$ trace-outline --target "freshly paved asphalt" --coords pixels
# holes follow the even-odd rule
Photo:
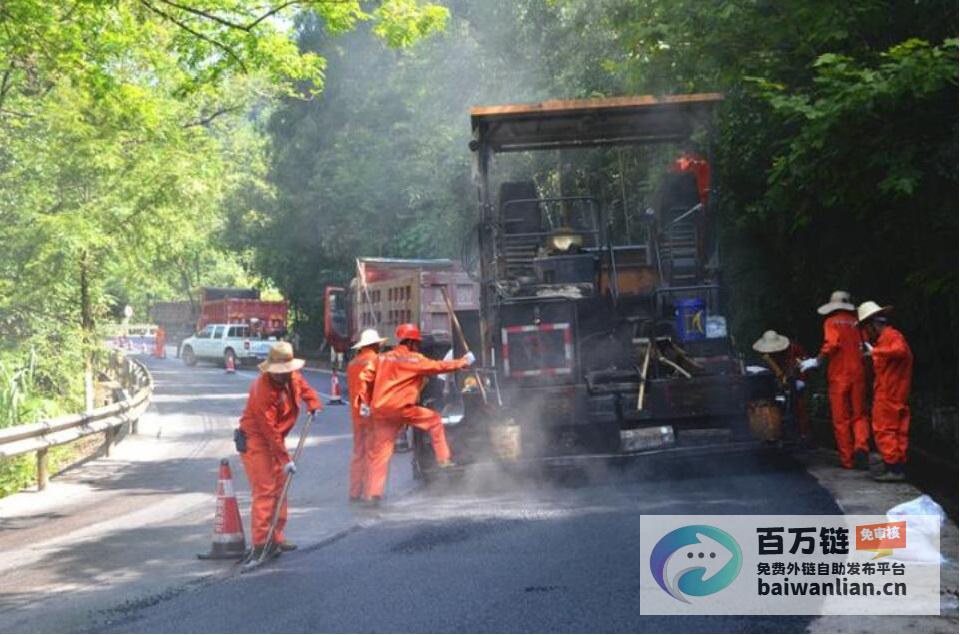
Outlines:
[[[830,495],[792,461],[745,455],[683,462],[651,461],[619,468],[599,464],[546,476],[509,478],[483,470],[454,482],[434,484],[392,502],[360,529],[331,543],[285,555],[261,570],[189,589],[153,606],[120,615],[110,628],[118,632],[561,632],[804,632],[810,618],[757,617],[653,618],[638,615],[639,557],[638,530],[643,514],[839,513]]]

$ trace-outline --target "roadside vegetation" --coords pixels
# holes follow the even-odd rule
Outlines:
[[[5,379],[0,427],[77,409],[83,400],[83,369],[91,364],[99,345],[96,324],[118,320],[129,303],[141,319],[152,299],[184,299],[200,285],[256,284],[260,276],[242,269],[234,252],[218,241],[230,193],[259,179],[263,144],[259,121],[280,95],[309,100],[323,89],[325,60],[317,53],[299,50],[296,38],[303,12],[322,22],[330,33],[343,33],[365,23],[386,44],[401,48],[444,26],[446,9],[418,0],[388,0],[372,3],[350,0],[261,3],[209,0],[202,3],[143,0],[57,2],[14,0],[0,5],[0,249],[0,380]],[[15,488],[28,468],[22,461],[0,462],[0,491]]]

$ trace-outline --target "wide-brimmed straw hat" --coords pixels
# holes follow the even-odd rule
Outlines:
[[[361,334],[359,339],[352,347],[352,349],[358,350],[368,346],[386,343],[387,338],[381,337],[376,329],[370,328],[372,329],[365,329]]]
[[[854,311],[855,307],[852,303],[851,295],[847,291],[837,290],[832,293],[830,297],[830,301],[817,309],[818,313],[822,315],[826,315],[839,310]]]
[[[857,311],[858,323],[862,324],[867,321],[882,314],[888,313],[892,310],[893,306],[881,306],[873,301],[865,301],[857,307]]]
[[[266,360],[259,365],[259,369],[263,372],[282,374],[292,372],[301,369],[306,362],[302,359],[298,359],[294,357],[293,348],[291,344],[282,340],[273,345],[269,352]]]
[[[758,352],[764,354],[781,352],[787,349],[790,343],[789,339],[773,330],[769,330],[764,333],[762,337],[753,344],[753,349]]]

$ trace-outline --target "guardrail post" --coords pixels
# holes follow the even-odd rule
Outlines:
[[[36,461],[37,483],[38,491],[41,491],[45,489],[49,481],[48,460],[48,448],[44,448],[37,451],[36,456]]]
[[[104,447],[104,457],[110,457],[111,447],[115,444],[116,432],[116,428],[112,426],[106,428],[104,432],[105,436]]]

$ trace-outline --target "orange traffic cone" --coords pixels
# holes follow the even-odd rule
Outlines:
[[[330,398],[327,403],[330,405],[345,405],[343,400],[336,368],[334,368],[332,372],[331,381],[331,389]]]
[[[232,355],[226,356],[225,365],[225,372],[229,374],[231,373],[235,373],[236,371],[234,359]]]
[[[216,509],[213,527],[212,546],[210,552],[205,554],[198,554],[199,559],[235,559],[243,557],[246,550],[245,539],[238,505],[233,486],[231,470],[227,459],[221,459],[218,479]]]

